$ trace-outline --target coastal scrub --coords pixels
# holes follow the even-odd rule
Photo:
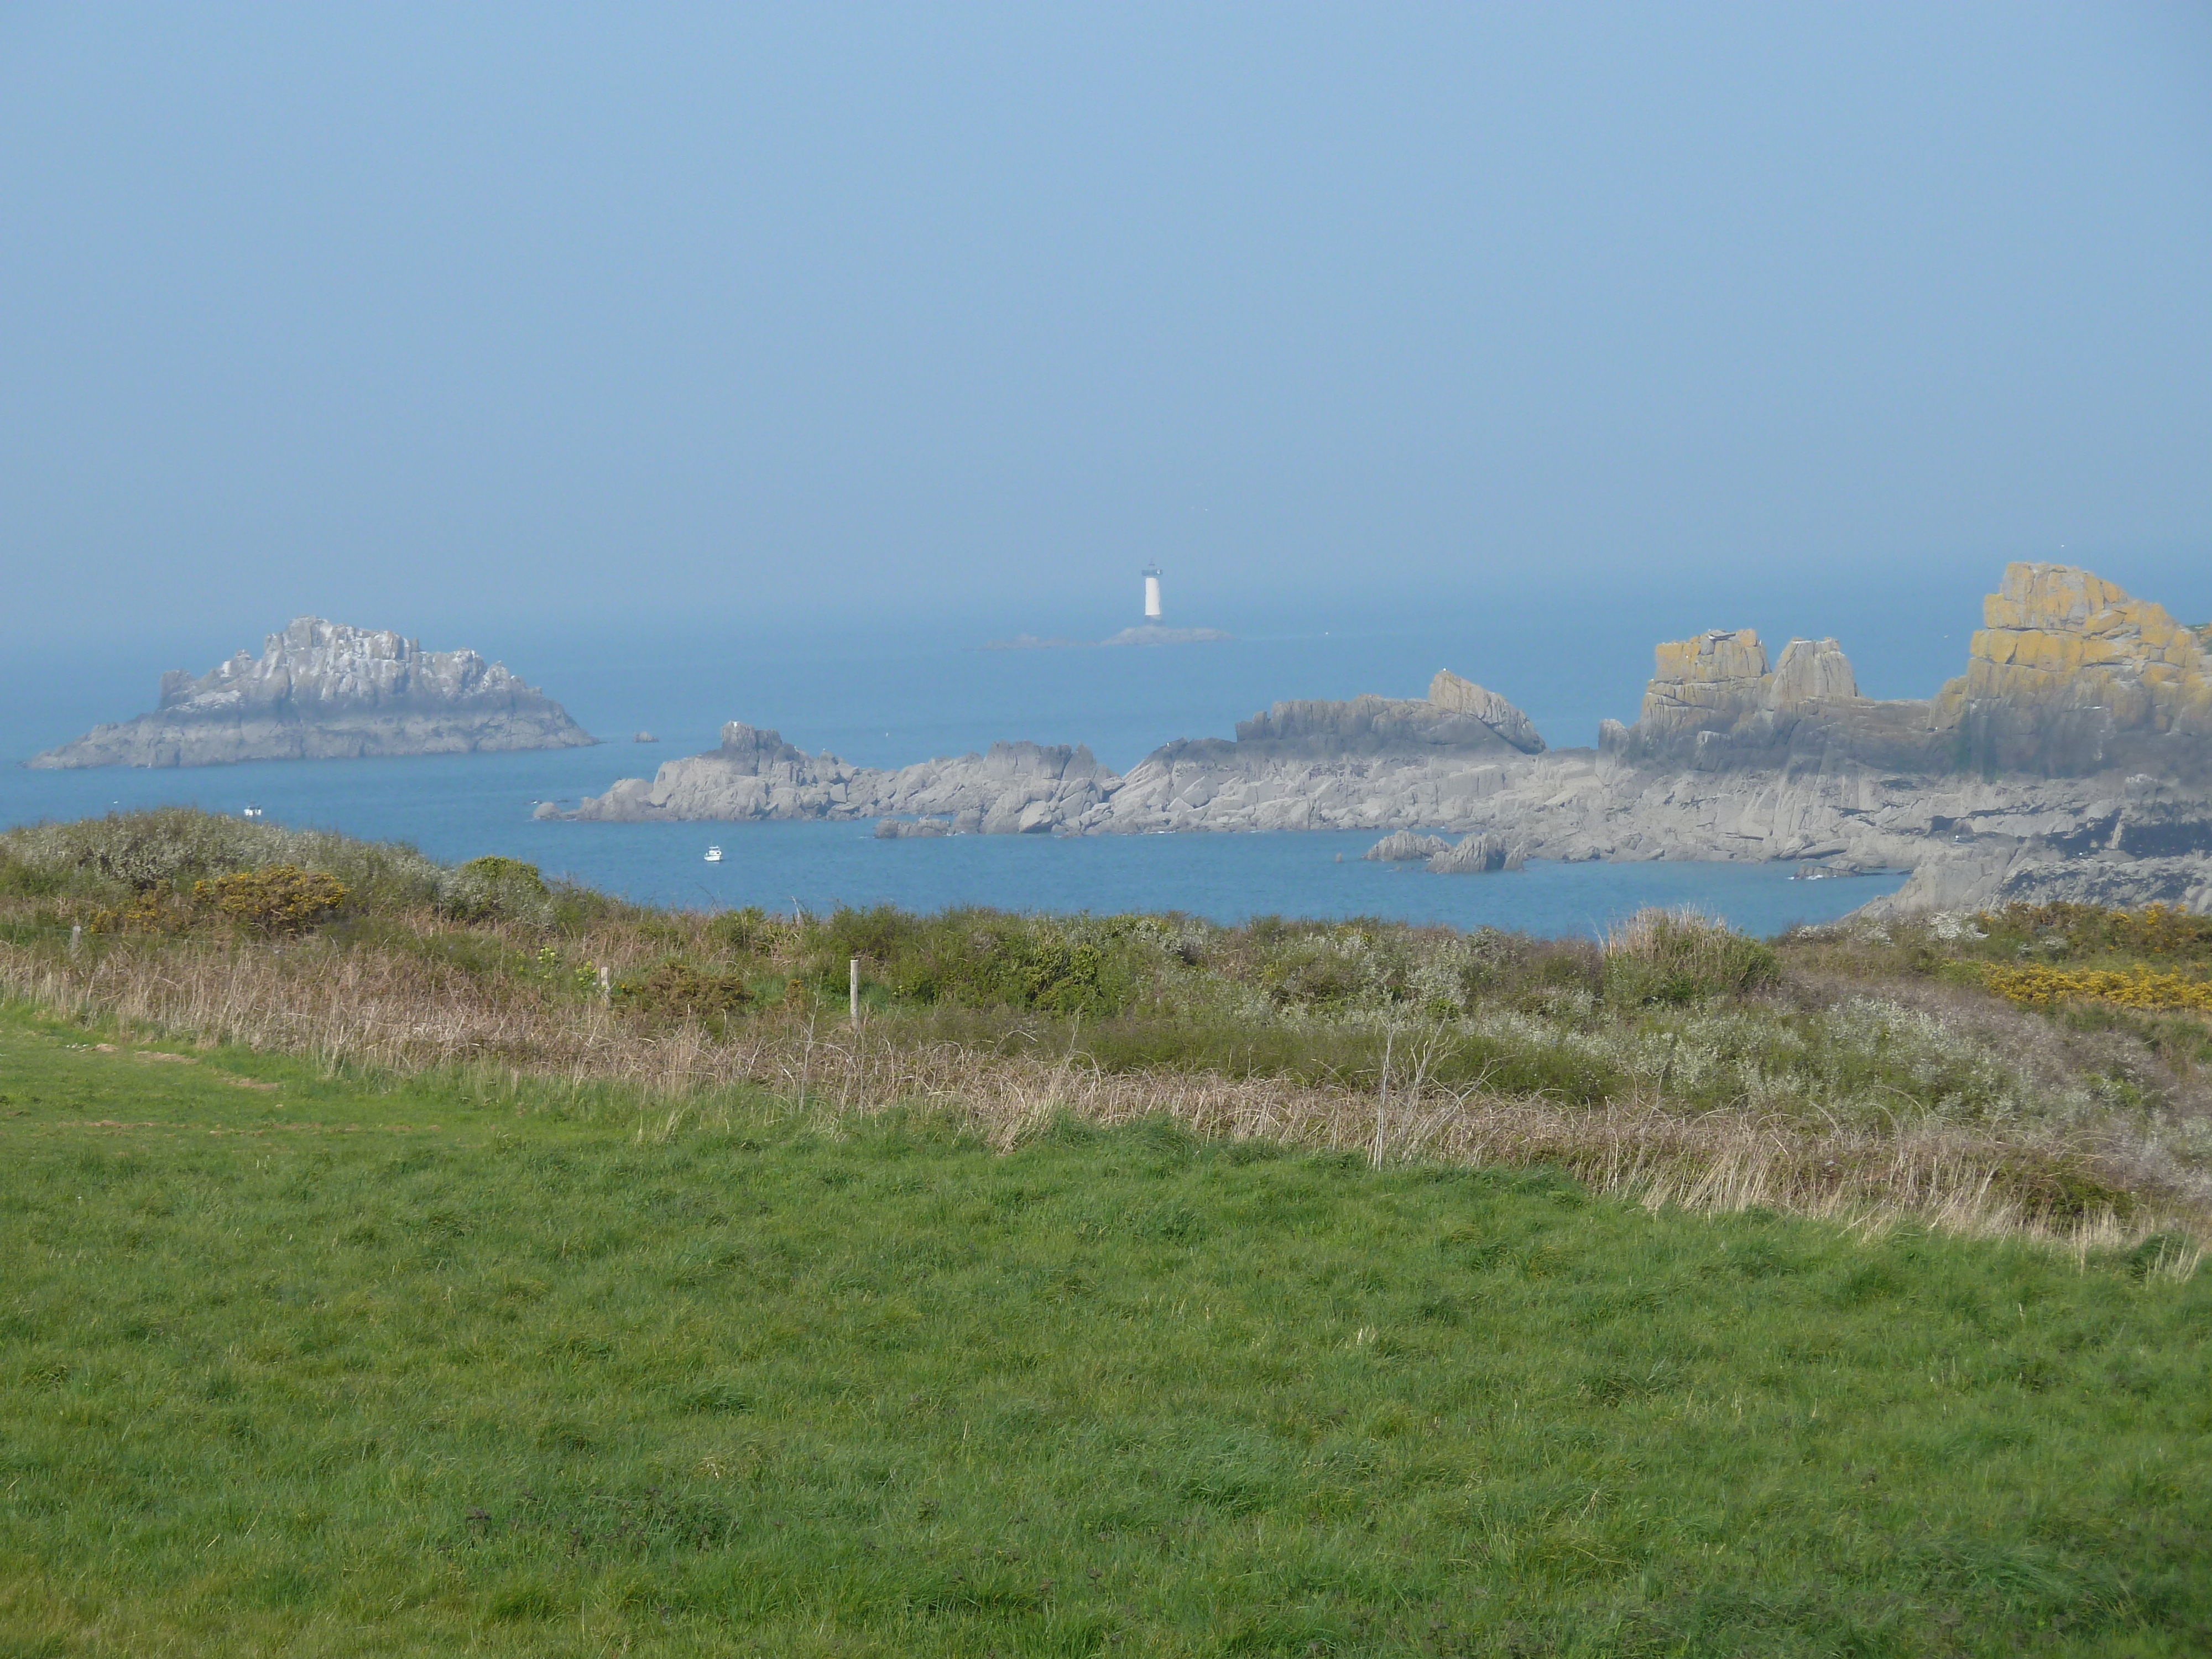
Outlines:
[[[1599,1191],[1720,1209],[1760,1206],[1832,1217],[1910,1218],[1970,1232],[2027,1232],[2094,1251],[2176,1229],[2201,1235],[2212,1212],[2212,1022],[2160,988],[2203,981],[2212,932],[2174,914],[2015,908],[1969,922],[1847,925],[1753,941],[1700,916],[1647,911],[1599,941],[1266,916],[1232,928],[1188,915],[1019,915],[968,907],[922,916],[884,907],[803,918],[650,910],[545,880],[529,865],[497,858],[446,870],[410,851],[169,811],[0,835],[0,988],[70,1018],[310,1056],[334,1073],[399,1082],[431,1075],[556,1085],[586,1120],[650,1106],[664,1123],[724,1121],[754,1090],[855,1119],[914,1105],[951,1113],[995,1145],[1017,1145],[1037,1121],[1070,1114],[1109,1127],[1164,1114],[1199,1133],[1400,1158],[1564,1169]],[[343,896],[297,927],[240,926],[191,893],[259,891],[313,878]],[[2075,989],[2149,987],[2161,995],[2008,997],[2057,973]],[[860,962],[860,1020],[847,1009],[852,960]]]

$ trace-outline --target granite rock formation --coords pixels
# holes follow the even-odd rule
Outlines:
[[[2018,898],[2174,903],[2212,912],[2212,690],[2206,630],[2181,628],[2161,610],[2069,566],[2009,566],[1972,646],[1966,674],[1927,702],[1864,698],[1835,640],[1791,640],[1772,663],[1754,632],[1723,629],[1661,646],[1637,723],[1605,722],[1597,749],[1549,751],[1520,709],[1457,675],[1438,673],[1426,698],[1281,702],[1237,726],[1235,738],[1170,742],[1118,777],[1083,750],[1016,744],[890,772],[856,769],[734,725],[716,752],[663,764],[654,780],[628,780],[583,805],[578,817],[879,817],[879,835],[1333,829],[1396,833],[1370,856],[1420,858],[1433,869],[1507,868],[1522,858],[1794,860],[1833,872],[1909,869],[1905,890],[1872,908],[1969,908]]]
[[[810,757],[771,732],[731,721],[716,750],[664,763],[653,780],[625,779],[568,815],[542,805],[537,815],[603,821],[915,818],[913,832],[1037,833],[1061,828],[1104,799],[1121,780],[1097,763],[1086,747],[1045,746],[1026,742],[994,744],[987,753],[929,761],[896,770],[854,767],[829,754]]]
[[[543,749],[587,745],[595,742],[554,702],[506,669],[471,651],[423,652],[416,641],[387,631],[362,629],[303,617],[266,639],[258,660],[242,651],[201,678],[173,670],[161,677],[159,709],[127,722],[106,725],[25,763],[40,769],[106,766],[173,767],[252,761]]]
[[[1432,678],[1427,694],[1428,703],[1452,713],[1472,716],[1486,726],[1510,746],[1528,754],[1541,753],[1547,746],[1527,715],[1504,698],[1444,669]]]
[[[1425,866],[1431,873],[1462,874],[1518,871],[1524,866],[1521,854],[1511,848],[1503,836],[1489,833],[1480,833],[1466,836],[1461,842],[1435,854]]]
[[[1604,722],[1600,732],[1600,750],[1634,763],[1705,769],[1774,766],[1794,756],[1844,752],[1892,769],[1936,769],[1946,745],[1933,725],[1931,704],[1917,702],[1877,702],[1859,696],[1851,665],[1835,640],[1792,639],[1771,669],[1764,646],[1753,630],[1715,630],[1691,640],[1660,644],[1636,726]]]
[[[2158,605],[2137,599],[2083,569],[2045,563],[2008,565],[2001,590],[1984,601],[1984,628],[1972,635],[1966,674],[1944,686],[1933,706],[1933,725],[1954,737],[1954,757],[1960,769],[2076,775],[2116,768],[2212,782],[2212,653],[2203,631],[2181,627]]]
[[[1378,841],[1362,855],[1364,860],[1395,863],[1426,863],[1431,859],[1449,851],[1453,844],[1443,837],[1420,834],[1411,830],[1399,830]]]

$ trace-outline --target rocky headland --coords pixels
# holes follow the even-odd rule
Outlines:
[[[1511,869],[1525,859],[1794,860],[1832,874],[1881,868],[1911,871],[1905,889],[1869,909],[1972,908],[2011,899],[2169,903],[2212,912],[2212,638],[2081,568],[2011,564],[1971,641],[1966,672],[1925,701],[1863,698],[1846,655],[1834,640],[1791,640],[1772,662],[1754,632],[1724,629],[1661,645],[1636,723],[1605,722],[1595,748],[1551,751],[1524,714],[1502,696],[1443,672],[1422,698],[1283,702],[1238,726],[1235,739],[1177,740],[1116,775],[1083,750],[1016,743],[892,771],[854,767],[733,722],[716,751],[664,763],[652,780],[626,779],[570,816],[589,820],[878,817],[880,835],[1327,829],[1456,833],[1462,842],[1424,852],[1438,871]]]
[[[174,767],[257,761],[544,749],[586,745],[596,742],[554,702],[506,669],[471,651],[424,652],[417,641],[388,631],[362,629],[303,617],[267,638],[258,660],[242,650],[202,678],[174,670],[161,676],[159,708],[126,722],[106,725],[24,763],[40,769],[106,766]]]

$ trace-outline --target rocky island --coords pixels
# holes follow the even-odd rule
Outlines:
[[[242,651],[199,678],[175,670],[162,675],[158,709],[126,722],[106,725],[24,763],[40,769],[105,766],[178,767],[240,762],[544,749],[586,745],[596,742],[554,702],[508,671],[472,651],[424,652],[416,641],[386,630],[367,630],[305,617],[266,638],[258,660]]]
[[[1725,629],[1661,645],[1636,723],[1605,722],[1595,748],[1550,750],[1523,713],[1501,696],[1442,672],[1422,698],[1283,702],[1238,726],[1235,739],[1177,740],[1116,775],[1085,750],[1016,743],[888,771],[805,754],[775,734],[732,722],[717,750],[665,763],[652,780],[625,779],[569,816],[586,820],[879,818],[879,835],[1333,829],[1459,833],[1467,849],[1423,848],[1429,867],[1446,872],[1513,869],[1523,860],[1792,860],[1828,873],[1906,868],[1907,885],[1874,909],[1967,908],[2014,898],[2212,909],[2212,629],[2190,628],[2083,569],[2016,562],[1988,600],[1963,673],[1927,701],[1863,698],[1847,657],[1835,640],[1791,640],[1772,662],[1755,632]]]

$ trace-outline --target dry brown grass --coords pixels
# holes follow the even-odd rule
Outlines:
[[[2207,1232],[2204,1208],[2188,1194],[2090,1143],[1922,1128],[1823,1132],[1743,1111],[1684,1112],[1656,1091],[1592,1108],[1438,1086],[1427,1076],[1418,1033],[1410,1033],[1386,1091],[1182,1071],[1106,1071],[1081,1050],[1002,1055],[918,1037],[896,1018],[847,1029],[842,1008],[793,1007],[715,1029],[695,1022],[653,1026],[606,1006],[466,970],[420,951],[309,939],[279,945],[245,939],[129,941],[81,956],[0,944],[0,991],[67,1017],[304,1056],[327,1069],[404,1076],[445,1070],[556,1085],[623,1103],[640,1137],[653,1140],[767,1109],[818,1115],[828,1125],[894,1108],[921,1107],[951,1117],[1005,1148],[1066,1116],[1107,1127],[1164,1115],[1200,1137],[1258,1138],[1367,1158],[1559,1168],[1601,1193],[1713,1212],[1766,1206],[1875,1228],[1909,1218],[1961,1233],[2027,1235],[2082,1249],[2123,1245],[2161,1231]],[[651,957],[651,941],[627,940],[617,971]],[[427,934],[451,926],[426,916],[417,924]]]

